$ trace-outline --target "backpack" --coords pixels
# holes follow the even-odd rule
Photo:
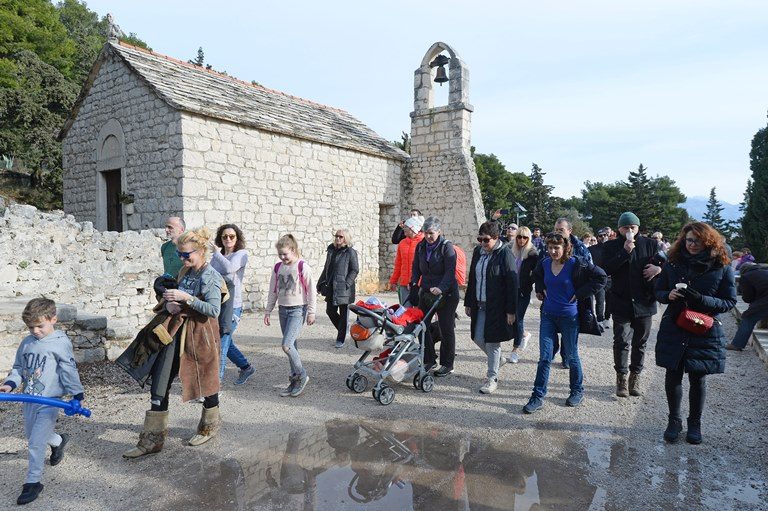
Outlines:
[[[307,295],[308,293],[306,281],[305,276],[303,271],[304,267],[304,260],[300,259],[298,263],[299,280],[300,280],[304,294]],[[279,262],[275,264],[274,269],[275,279],[274,292],[277,293],[278,289],[278,274],[279,270],[283,263]]]
[[[450,243],[454,248],[456,255],[456,262],[455,275],[458,285],[465,286],[467,281],[466,276],[466,254],[462,248],[454,244],[450,240],[445,240],[441,246],[441,254],[444,258],[446,246]]]

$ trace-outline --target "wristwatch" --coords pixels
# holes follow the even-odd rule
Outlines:
[[[186,300],[185,304],[186,303],[190,307],[195,300],[195,297],[191,297],[190,299]]]

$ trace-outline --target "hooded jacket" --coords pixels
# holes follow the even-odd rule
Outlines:
[[[406,237],[399,242],[397,249],[394,265],[394,270],[389,282],[392,285],[397,284],[401,286],[406,286],[409,284],[413,265],[413,261],[417,245],[423,240],[424,234],[420,231],[413,239]]]
[[[80,400],[84,391],[77,369],[70,339],[64,332],[57,330],[39,340],[32,335],[25,337],[19,346],[12,369],[7,378],[5,383],[14,388],[23,385],[22,393],[37,396],[59,398],[65,395],[71,395]]]
[[[669,369],[676,369],[682,365],[686,372],[704,374],[724,373],[726,360],[725,345],[726,341],[721,323],[717,319],[719,314],[727,312],[734,307],[737,300],[733,269],[728,265],[724,266],[710,257],[692,256],[683,248],[681,252],[681,261],[666,263],[655,285],[656,298],[660,303],[669,304],[660,322],[655,350],[657,365]],[[685,306],[695,311],[711,315],[715,318],[714,326],[705,334],[700,336],[676,326],[677,318]],[[688,287],[697,290],[702,296],[701,303],[688,304],[683,300],[670,301],[669,296],[676,283],[686,283]]]

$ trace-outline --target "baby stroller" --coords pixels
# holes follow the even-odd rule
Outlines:
[[[349,389],[357,393],[364,393],[368,388],[369,382],[373,381],[372,395],[381,405],[389,405],[395,399],[395,390],[389,383],[412,380],[413,387],[427,393],[432,391],[434,384],[434,377],[427,373],[424,364],[424,334],[442,299],[442,294],[435,301],[420,321],[403,326],[393,322],[388,315],[389,308],[371,309],[355,304],[348,306],[358,317],[350,332],[356,346],[364,352],[354,365],[354,371],[346,378],[346,384]],[[375,352],[382,352],[369,360],[369,356]]]

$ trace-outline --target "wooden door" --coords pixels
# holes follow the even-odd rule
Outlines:
[[[121,186],[121,172],[119,169],[105,172],[103,174],[105,180],[106,188],[107,227],[107,231],[116,231],[120,232],[123,230],[122,211],[122,205],[119,199],[122,191]]]

